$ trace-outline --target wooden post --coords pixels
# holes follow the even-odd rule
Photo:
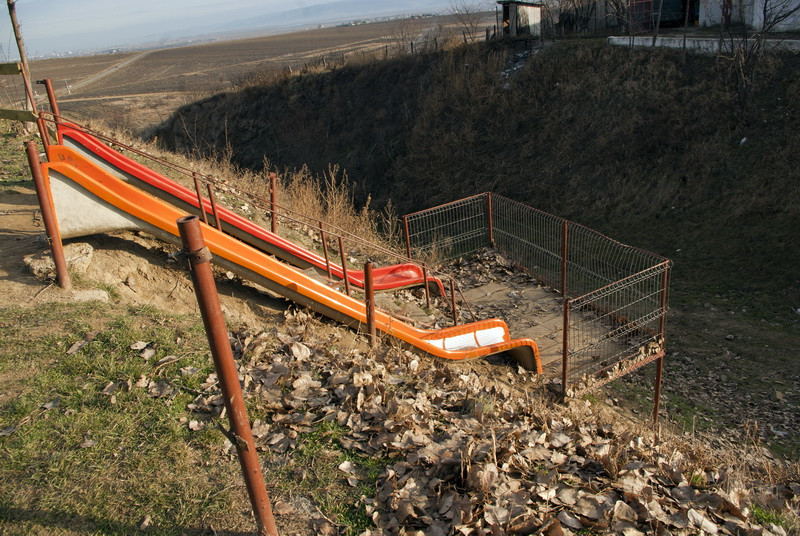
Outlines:
[[[16,0],[7,0],[8,9],[16,42],[20,56],[22,67],[22,75],[26,92],[28,99],[29,109],[36,115],[38,114],[30,81],[30,71],[25,48],[21,33],[20,26],[17,18],[15,6]]]

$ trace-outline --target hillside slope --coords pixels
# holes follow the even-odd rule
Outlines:
[[[799,444],[800,422],[792,409],[800,402],[800,367],[793,356],[800,343],[800,281],[796,264],[800,251],[800,58],[796,54],[764,61],[750,104],[741,107],[725,64],[710,57],[692,56],[684,66],[675,52],[614,48],[596,42],[560,43],[532,57],[508,77],[502,74],[515,59],[502,47],[492,44],[340,68],[324,73],[276,79],[186,106],[158,130],[157,137],[169,149],[229,156],[236,165],[258,169],[267,158],[273,168],[308,166],[316,172],[335,162],[347,170],[362,203],[370,195],[379,205],[388,201],[408,212],[488,189],[596,228],[620,240],[661,253],[675,261],[672,283],[671,340],[674,408],[691,407],[686,416],[690,423],[697,409],[713,419],[743,425],[748,419],[767,423],[769,437]]]

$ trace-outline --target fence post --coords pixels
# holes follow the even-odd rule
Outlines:
[[[458,325],[458,315],[456,298],[455,287],[455,280],[451,278],[450,280],[451,302],[452,311],[454,322],[454,326]]]
[[[323,223],[320,219],[319,224],[320,237],[322,242],[325,260],[326,265],[326,269],[329,279],[332,279],[332,273],[330,264],[328,248],[325,231],[324,230]]]
[[[47,128],[44,112],[39,112],[38,115],[37,124],[40,135],[44,149],[46,155],[48,153],[49,147],[51,142]]]
[[[366,315],[367,333],[370,344],[373,348],[377,343],[375,321],[375,304],[373,278],[373,265],[371,261],[367,261],[364,266],[364,285],[365,295]]]
[[[493,196],[492,192],[488,192],[487,197],[488,221],[488,238],[490,247],[494,247],[495,243],[493,230]]]
[[[213,187],[211,183],[208,183],[207,186],[208,193],[212,209],[212,212],[215,219],[215,225],[218,230],[222,231],[221,221],[219,216]]]
[[[57,221],[53,206],[53,201],[47,184],[42,173],[36,142],[31,139],[26,145],[28,160],[36,191],[48,241],[54,261],[57,279],[60,286],[67,291],[71,288],[71,281],[68,271]]]
[[[570,301],[565,298],[563,305],[563,317],[562,340],[562,397],[565,401],[567,396],[569,366],[569,334],[570,312]]]
[[[338,235],[338,244],[340,252],[342,269],[346,295],[350,296],[350,286],[348,273],[347,266],[347,260],[342,237]]]
[[[51,78],[47,78],[36,82],[37,84],[41,84],[45,86],[46,91],[53,118],[56,124],[56,130],[57,140],[60,145],[62,142],[62,135],[58,130],[57,125],[61,123],[61,117]]]
[[[563,220],[562,231],[562,249],[561,254],[562,258],[561,277],[561,289],[562,295],[565,299],[567,296],[567,275],[568,261],[567,257],[568,253],[568,220]]]
[[[406,253],[409,260],[413,259],[412,258],[411,251],[411,244],[410,237],[408,220],[408,216],[404,214],[403,218],[403,222],[405,238],[406,249]]]
[[[208,221],[207,215],[205,210],[201,193],[200,183],[196,172],[193,172],[192,175],[196,191],[196,192],[200,214],[204,223],[207,225]]]
[[[427,264],[422,265],[425,295],[426,305],[426,309],[430,309],[431,305],[430,292],[428,281],[428,275]]]
[[[657,359],[657,364],[654,391],[653,425],[657,431],[659,417],[661,392],[663,376],[663,369],[665,353],[665,319],[666,311],[667,291],[669,272],[669,266],[665,263],[664,271],[662,275],[660,294],[660,302],[661,314],[659,320],[659,331],[661,339],[661,351],[662,355]]]
[[[278,224],[277,215],[277,174],[274,172],[270,172],[269,176],[270,180],[270,199],[271,221],[271,231],[273,234],[277,234],[277,228]]]
[[[222,313],[210,263],[211,255],[205,245],[197,216],[192,215],[178,219],[177,222],[184,249],[189,259],[190,271],[212,354],[231,428],[227,435],[236,448],[243,475],[260,535],[277,536],[277,530],[271,509],[247,414],[236,365],[234,361],[227,329]]]

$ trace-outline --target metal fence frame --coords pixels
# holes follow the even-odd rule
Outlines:
[[[653,361],[658,360],[656,392],[660,391],[661,368],[663,364],[670,260],[653,253],[623,244],[589,228],[499,195],[488,192],[404,216],[404,225],[408,257],[436,252],[440,258],[453,258],[473,253],[487,246],[497,247],[511,260],[546,285],[558,290],[564,298],[562,338],[562,394],[577,396]]]

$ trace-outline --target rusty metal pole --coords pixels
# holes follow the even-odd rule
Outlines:
[[[493,247],[495,246],[493,222],[493,199],[492,192],[488,192],[487,197],[488,221],[488,234],[489,246]]]
[[[350,296],[350,286],[348,273],[347,266],[347,260],[342,237],[338,235],[338,244],[340,252],[342,269],[346,295]]]
[[[569,366],[569,339],[570,307],[570,301],[565,298],[563,306],[562,349],[562,398],[566,401],[567,393],[567,389]]]
[[[564,219],[562,229],[562,249],[561,286],[562,297],[567,298],[567,277],[568,261],[567,257],[568,253],[568,221]]]
[[[71,283],[57,221],[49,188],[41,171],[41,164],[38,153],[38,149],[35,140],[27,141],[26,147],[28,159],[37,194],[48,241],[54,261],[58,283],[64,289],[68,291],[71,287]]]
[[[426,308],[430,310],[431,304],[431,298],[429,285],[428,278],[428,273],[427,264],[422,265],[424,286],[425,292]]]
[[[377,342],[375,320],[375,303],[373,273],[373,263],[368,261],[364,266],[364,287],[365,293],[366,319],[368,338],[371,346],[376,346]]]
[[[270,182],[270,199],[271,221],[271,231],[273,234],[277,234],[278,223],[277,210],[277,177],[276,173],[272,172],[269,174]]]
[[[407,215],[403,215],[403,222],[405,238],[407,256],[409,260],[412,259],[411,248],[410,236],[409,231],[408,219]]]
[[[454,326],[458,325],[458,315],[456,298],[455,287],[455,281],[451,277],[450,281],[451,303],[452,313],[454,322]]]
[[[48,98],[49,103],[53,117],[56,123],[61,123],[61,116],[52,82],[51,78],[47,78],[36,82],[37,84],[41,84],[45,86],[46,91]]]
[[[205,327],[226,409],[229,417],[231,440],[236,448],[246,486],[260,535],[277,536],[277,530],[270,505],[247,414],[237,369],[232,353],[226,325],[222,313],[210,263],[211,255],[204,242],[198,216],[192,215],[178,219],[177,222],[184,249],[188,257],[193,284]]]
[[[198,205],[203,222],[207,225],[208,224],[208,220],[203,201],[200,184],[197,173],[193,171],[192,176],[194,182],[198,203]]]
[[[40,112],[38,115],[37,124],[40,135],[46,156],[48,154],[49,148],[51,142],[48,131],[44,112]]]
[[[218,212],[214,191],[212,184],[208,183],[207,188],[208,194],[212,209],[212,211],[215,221],[215,225],[218,230],[222,231],[222,226],[220,218]]]
[[[318,221],[319,227],[320,237],[322,242],[328,278],[331,279],[333,278],[332,273],[329,256],[328,248],[325,231],[324,232],[323,221]]]
[[[658,431],[658,424],[660,408],[660,403],[663,375],[663,369],[665,353],[665,322],[669,269],[668,265],[666,265],[662,277],[660,295],[660,305],[661,313],[659,321],[659,332],[662,340],[661,345],[661,349],[662,355],[657,359],[656,366],[656,372],[654,392],[653,425]]]

